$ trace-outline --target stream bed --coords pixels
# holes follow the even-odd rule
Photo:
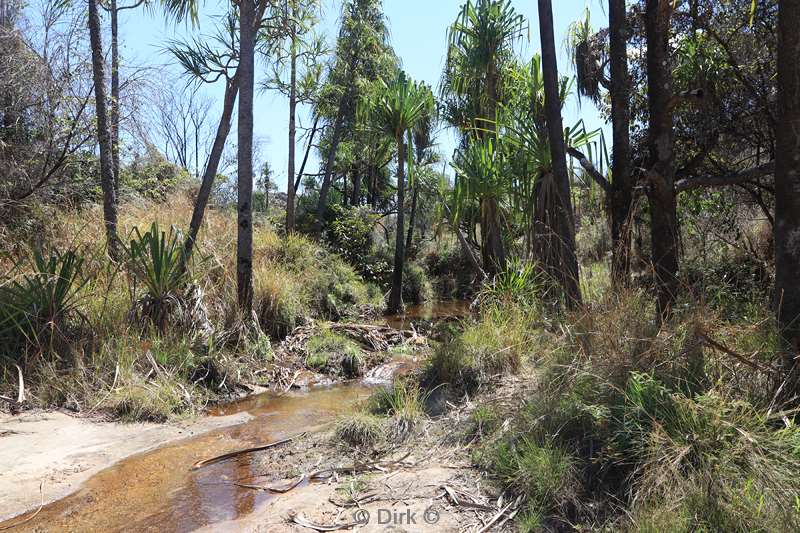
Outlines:
[[[267,492],[238,487],[235,483],[250,483],[262,473],[257,470],[256,454],[247,454],[197,470],[190,469],[195,462],[229,452],[285,439],[302,432],[320,429],[370,395],[376,384],[388,381],[404,362],[393,360],[367,374],[364,380],[280,395],[268,393],[248,397],[236,402],[211,409],[208,416],[221,416],[245,412],[252,418],[246,423],[211,431],[198,436],[170,443],[151,451],[132,456],[93,476],[76,492],[65,498],[44,506],[34,518],[17,527],[13,531],[156,531],[185,532],[246,516],[256,511],[276,496]],[[412,321],[424,320],[429,321],[466,315],[470,311],[464,302],[409,307],[404,315],[387,319],[386,324],[399,329],[409,328]]]

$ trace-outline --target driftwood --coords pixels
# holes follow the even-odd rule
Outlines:
[[[236,486],[257,490],[267,491],[269,492],[281,494],[287,493],[300,485],[306,479],[306,475],[302,475],[296,480],[282,487],[266,486],[250,484],[236,483]]]
[[[337,323],[331,323],[326,325],[334,333],[345,336],[359,344],[363,350],[370,352],[386,352],[392,347],[411,342],[425,345],[426,339],[413,330],[398,330],[386,325]],[[320,326],[313,324],[296,327],[282,344],[281,349],[286,352],[303,356],[306,352],[305,347],[309,339],[319,332]]]
[[[290,442],[305,435],[305,433],[300,434],[280,441],[228,453],[208,459],[202,460],[197,462],[192,466],[191,470],[195,470],[233,458],[242,455],[264,450],[276,447]]]
[[[350,529],[354,527],[364,525],[362,522],[352,522],[340,524],[327,525],[323,524],[317,524],[307,519],[304,514],[291,512],[289,517],[292,522],[303,527],[317,531],[322,532],[337,531],[346,529]]]

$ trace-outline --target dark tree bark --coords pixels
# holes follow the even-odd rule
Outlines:
[[[480,219],[481,241],[481,249],[483,268],[486,273],[490,278],[505,269],[506,265],[506,257],[505,248],[502,236],[500,220],[500,212],[497,198],[488,196],[480,199]]]
[[[204,215],[210,196],[231,127],[231,121],[238,90],[238,74],[231,79],[227,81],[223,104],[223,110],[212,147],[204,173],[200,189],[195,204],[189,228],[189,232],[184,245],[184,264],[191,257],[196,239],[203,222]]]
[[[776,303],[778,324],[788,348],[783,362],[787,372],[796,379],[797,362],[795,358],[800,347],[800,62],[800,30],[800,3],[796,0],[780,0],[778,22],[778,116],[779,124],[776,133],[775,198],[775,229]]]
[[[352,206],[359,206],[361,202],[362,174],[362,168],[360,164],[356,164],[353,168],[353,188],[350,202]]]
[[[105,70],[101,32],[101,23],[97,0],[89,0],[89,11],[88,22],[92,55],[92,64],[95,98],[97,133],[100,155],[100,178],[103,195],[103,210],[108,250],[112,258],[117,258],[119,254],[119,241],[117,231],[117,200],[115,190],[115,181],[112,156],[112,144],[108,121],[107,105],[105,83]]]
[[[552,5],[550,0],[539,0],[539,21],[542,50],[542,64],[545,94],[545,113],[557,194],[556,233],[560,242],[559,258],[561,263],[558,269],[568,305],[572,307],[580,304],[581,300],[579,273],[575,248],[574,223],[571,200],[569,177],[567,166],[558,82],[558,74],[553,23]]]
[[[674,190],[675,166],[674,157],[673,116],[670,104],[672,89],[670,62],[668,50],[670,21],[673,0],[646,0],[645,22],[647,49],[648,101],[649,115],[648,147],[650,156],[647,191],[651,218],[651,238],[652,260],[657,289],[657,319],[662,320],[669,316],[678,288],[677,276],[679,243],[676,198]]]
[[[119,63],[119,38],[118,19],[119,11],[117,5],[117,0],[111,0],[110,5],[111,29],[111,88],[110,131],[112,147],[112,160],[114,172],[114,186],[116,195],[119,196],[120,168],[119,145],[120,100]]]
[[[287,234],[293,233],[295,224],[295,189],[294,185],[295,167],[296,132],[297,83],[297,46],[296,23],[294,20],[296,16],[296,4],[292,1],[291,43],[290,85],[289,104],[289,135],[287,185],[286,226],[286,230]]]
[[[238,70],[239,82],[238,135],[237,170],[238,199],[237,208],[238,221],[237,228],[237,289],[238,303],[245,319],[249,319],[252,311],[253,290],[252,269],[252,246],[253,236],[252,213],[253,169],[253,127],[255,26],[256,13],[254,0],[241,0],[240,5],[240,58]]]
[[[412,188],[412,198],[409,221],[409,225],[407,235],[405,248],[407,253],[411,248],[413,243],[414,229],[416,218],[418,201],[419,191],[419,184],[415,183]]]
[[[397,171],[397,212],[396,239],[394,261],[394,267],[391,290],[387,310],[391,314],[397,314],[403,311],[402,291],[403,273],[405,259],[404,244],[405,233],[404,228],[405,164],[405,155],[404,142],[402,136],[398,136],[397,141],[398,160]]]
[[[321,236],[327,209],[327,199],[331,186],[333,169],[336,155],[343,131],[343,108],[344,102],[341,102],[335,120],[332,141],[326,159],[324,174],[318,200],[317,213],[317,219],[315,227],[315,233],[317,237]]]
[[[633,186],[631,167],[630,132],[630,86],[627,59],[627,41],[628,27],[626,19],[626,0],[609,0],[609,28],[611,84],[611,113],[613,142],[612,155],[612,189],[610,201],[611,216],[612,258],[612,278],[615,284],[627,284],[630,268],[630,251],[629,232],[627,226],[631,210]]]

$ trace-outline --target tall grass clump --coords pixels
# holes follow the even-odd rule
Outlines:
[[[536,388],[510,415],[512,424],[486,438],[476,459],[501,485],[525,496],[544,520],[588,523],[614,530],[657,531],[779,531],[800,529],[800,481],[795,474],[800,464],[800,432],[794,422],[795,410],[776,403],[769,359],[777,357],[768,324],[746,327],[721,320],[710,309],[685,307],[660,328],[653,325],[651,300],[645,292],[611,293],[591,307],[565,317],[560,336],[544,337]],[[559,479],[553,473],[564,472],[569,494],[579,495],[581,504],[543,498],[547,491],[525,483],[530,469],[540,471],[536,482]],[[559,470],[559,457],[569,469]],[[516,456],[530,453],[528,462]],[[720,339],[712,345],[706,339]]]

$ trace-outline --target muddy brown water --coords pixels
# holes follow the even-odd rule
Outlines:
[[[277,396],[269,394],[258,395],[217,410],[213,414],[220,415],[246,411],[254,418],[244,424],[210,432],[203,435],[169,444],[152,451],[130,457],[90,478],[82,488],[68,497],[45,506],[34,519],[18,527],[12,531],[58,531],[85,532],[108,531],[154,531],[185,532],[248,515],[267,503],[272,496],[265,492],[238,487],[233,482],[257,483],[259,472],[256,466],[256,454],[247,455],[192,471],[191,467],[198,460],[257,445],[283,439],[303,431],[315,429],[351,408],[373,390],[362,384],[348,384],[309,392]],[[23,516],[9,521],[16,522]]]
[[[237,450],[284,439],[302,432],[318,429],[350,410],[375,389],[369,386],[391,378],[406,363],[394,361],[387,364],[383,375],[380,369],[365,378],[365,382],[349,383],[279,396],[270,393],[253,396],[209,411],[210,416],[223,416],[245,411],[253,417],[250,421],[165,445],[154,450],[130,457],[90,478],[78,491],[65,498],[44,506],[33,519],[17,527],[13,531],[59,532],[134,531],[157,531],[186,532],[243,517],[256,511],[275,496],[265,492],[239,487],[235,483],[257,483],[260,475],[255,454],[245,455],[197,470],[190,470],[196,461]],[[468,302],[445,302],[407,308],[405,314],[385,318],[385,324],[398,329],[408,329],[412,323],[465,316],[470,313]],[[23,515],[7,522],[14,523],[29,515]]]
[[[453,318],[462,318],[470,315],[470,302],[463,300],[453,300],[412,306],[408,306],[403,314],[387,316],[383,318],[386,324],[396,329],[410,329],[412,324],[417,324],[421,322],[431,322],[440,321]]]

